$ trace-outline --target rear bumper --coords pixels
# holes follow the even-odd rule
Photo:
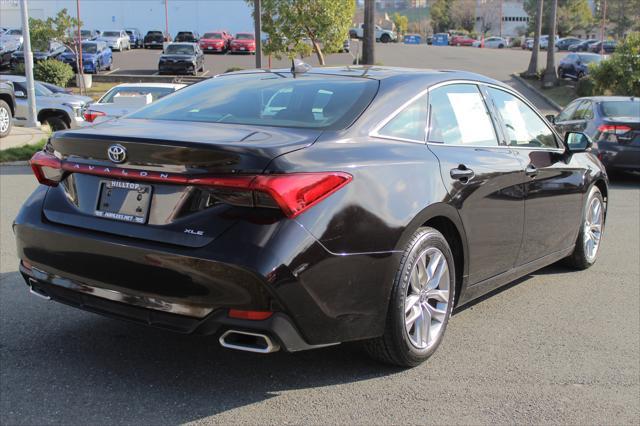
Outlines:
[[[593,151],[596,154],[603,164],[608,170],[633,171],[640,171],[640,146],[614,142],[606,142],[600,141],[594,144]]]
[[[287,351],[292,352],[327,346],[328,345],[310,345],[302,337],[288,316],[281,313],[276,313],[268,319],[258,321],[229,318],[225,310],[219,310],[212,312],[201,318],[187,316],[145,308],[125,302],[129,296],[113,291],[109,298],[103,297],[104,293],[98,289],[88,286],[47,273],[36,268],[28,269],[21,264],[20,271],[32,292],[39,296],[87,311],[115,318],[181,333],[206,335],[217,334],[230,329],[244,331],[261,332],[277,340]],[[122,298],[123,301],[115,301],[114,298]]]
[[[21,270],[26,280],[40,287],[54,299],[95,312],[189,333],[216,328],[211,323],[226,325],[230,318],[220,319],[230,309],[273,311],[286,317],[309,347],[380,336],[383,332],[390,290],[401,254],[396,252],[349,255],[336,255],[329,252],[295,220],[284,220],[273,223],[236,223],[206,246],[194,248],[125,237],[50,222],[44,217],[42,207],[47,188],[41,185],[25,203],[14,223],[18,258],[32,266]],[[258,330],[268,326],[257,321],[240,324],[245,330]],[[275,335],[289,351],[294,347],[274,331]]]
[[[180,63],[178,64],[160,64],[158,67],[158,72],[162,74],[163,73],[171,73],[175,74],[182,73],[190,73],[194,71],[195,67],[190,63]]]

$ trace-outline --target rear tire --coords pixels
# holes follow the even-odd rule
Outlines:
[[[364,348],[371,357],[379,361],[404,367],[414,367],[423,362],[433,354],[442,340],[455,301],[455,273],[453,255],[445,238],[441,233],[431,227],[424,227],[417,230],[407,245],[395,278],[387,314],[384,335],[364,342]]]
[[[53,117],[48,117],[43,120],[43,123],[47,124],[51,129],[52,131],[56,131],[69,129],[69,125],[61,118],[56,116],[51,116]]]
[[[380,41],[383,43],[387,43],[391,40],[389,35],[388,34],[384,34],[380,37]]]
[[[603,198],[599,189],[594,185],[589,192],[584,208],[580,228],[573,253],[564,260],[566,264],[577,269],[586,269],[592,266],[596,262],[601,244],[604,231],[605,217],[606,210]]]
[[[0,100],[0,138],[3,138],[9,135],[12,129],[13,119],[10,107],[4,100]]]

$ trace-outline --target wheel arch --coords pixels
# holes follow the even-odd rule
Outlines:
[[[38,121],[41,122],[48,117],[57,117],[61,119],[69,126],[71,125],[71,120],[67,113],[61,110],[55,109],[43,109],[38,112]]]
[[[464,289],[464,284],[468,275],[468,266],[469,262],[467,238],[462,222],[456,209],[445,203],[436,203],[427,207],[418,214],[405,229],[397,243],[396,250],[403,250],[411,237],[418,228],[426,226],[431,227],[441,232],[449,244],[454,257],[455,268],[456,272],[456,302],[460,299],[460,295]]]
[[[6,102],[11,112],[12,116],[15,116],[15,106],[13,103],[13,101],[10,95],[5,93],[0,93],[0,100],[2,100]]]

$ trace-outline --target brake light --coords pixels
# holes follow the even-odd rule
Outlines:
[[[86,110],[83,114],[84,119],[89,122],[92,122],[98,117],[107,115],[105,113],[100,111]]]
[[[604,124],[606,125],[600,125],[597,130],[603,133],[609,133],[622,134],[626,133],[631,130],[631,127],[624,125],[608,125]]]
[[[56,187],[66,172],[86,174],[131,180],[207,187],[216,198],[227,204],[250,207],[279,208],[288,218],[293,218],[312,207],[340,189],[352,180],[352,175],[342,172],[322,172],[258,175],[204,176],[192,176],[159,172],[100,166],[64,161],[45,151],[39,151],[29,160],[38,183]]]
[[[30,165],[36,178],[39,183],[50,186],[57,186],[63,175],[62,165],[61,160],[54,156],[43,151],[39,151],[33,155],[30,161]]]
[[[273,311],[252,311],[244,310],[230,309],[228,313],[229,318],[241,319],[250,320],[264,320],[269,318],[273,315]]]

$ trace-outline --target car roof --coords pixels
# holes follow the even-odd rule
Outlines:
[[[196,43],[186,42],[173,42],[168,45],[179,45],[190,46],[194,46],[195,44]]]
[[[166,83],[123,83],[125,84],[120,84],[116,86],[114,86],[114,88],[125,87],[152,87],[175,88],[181,88],[186,86],[186,84]]]
[[[365,78],[379,80],[393,79],[398,80],[427,79],[429,86],[440,82],[456,80],[468,80],[498,85],[502,87],[509,87],[498,81],[479,74],[465,71],[453,70],[441,70],[380,66],[343,66],[341,67],[324,67],[312,68],[305,74],[318,75],[328,75]],[[233,72],[220,75],[263,73],[290,73],[290,68],[282,69],[260,70],[246,70]]]
[[[590,100],[595,102],[614,101],[629,101],[640,102],[640,98],[631,96],[593,96],[589,97],[582,97],[575,100]]]

